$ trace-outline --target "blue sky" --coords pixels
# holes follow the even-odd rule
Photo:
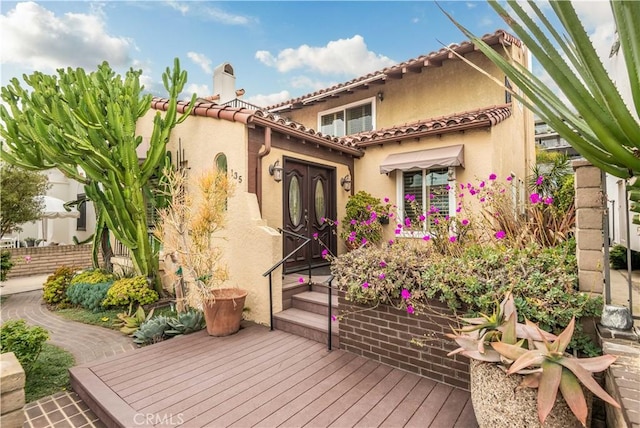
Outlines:
[[[201,96],[213,95],[212,69],[224,62],[230,62],[235,70],[237,87],[246,89],[245,100],[262,105],[269,105],[311,92],[441,48],[443,44],[458,43],[466,39],[432,1],[356,2],[326,1],[307,2],[293,1],[236,1],[232,2],[168,1],[113,1],[109,2],[63,1],[16,2],[2,1],[0,5],[1,83],[4,87],[11,78],[37,70],[53,74],[56,68],[71,66],[92,70],[105,59],[120,73],[131,67],[143,70],[143,84],[155,95],[166,95],[161,83],[161,73],[177,56],[189,74],[187,95],[194,92]],[[478,35],[492,32],[506,26],[484,1],[442,1],[440,5]],[[602,1],[583,2],[579,7],[587,26],[602,49],[610,48],[613,35],[611,20],[606,18],[608,4]]]

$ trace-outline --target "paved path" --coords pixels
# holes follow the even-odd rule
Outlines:
[[[41,285],[44,281],[42,277],[26,277],[16,281],[9,280],[3,284],[2,294],[7,296],[0,309],[0,322],[12,319],[25,319],[29,325],[39,325],[47,329],[50,335],[49,342],[74,354],[76,365],[108,357],[136,348],[131,339],[117,331],[67,320],[49,311],[43,303]],[[73,428],[86,427],[102,428],[104,425],[73,391],[64,391],[25,405],[26,420],[22,428],[69,427]]]

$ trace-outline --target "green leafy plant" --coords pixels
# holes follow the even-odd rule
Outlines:
[[[21,232],[24,223],[40,219],[44,205],[44,200],[40,196],[44,195],[49,187],[48,178],[44,174],[18,167],[2,162],[0,166],[0,187],[2,191],[0,195],[0,236],[5,236],[11,232]]]
[[[168,317],[160,315],[152,318],[141,324],[139,329],[133,333],[133,342],[142,346],[159,342],[164,340],[168,337],[165,332],[170,329]]]
[[[112,273],[106,272],[100,269],[91,269],[79,273],[74,276],[71,281],[71,284],[85,283],[86,284],[96,284],[109,282],[113,282],[114,276]]]
[[[165,331],[165,335],[171,337],[179,335],[189,334],[203,329],[205,325],[205,320],[202,312],[192,309],[178,314],[177,317],[170,317],[167,322],[169,327],[169,329]]]
[[[142,306],[138,306],[135,312],[132,313],[133,303],[130,303],[128,312],[124,313],[119,313],[117,316],[118,320],[114,322],[114,326],[118,328],[123,334],[131,335],[137,331],[143,323],[150,320],[154,312],[154,308],[151,309],[148,314],[145,314],[145,310]]]
[[[100,312],[103,308],[102,303],[107,296],[108,291],[114,282],[91,283],[80,282],[74,283],[72,279],[72,283],[67,290],[67,297],[72,304],[81,306],[84,308],[93,312]]]
[[[566,352],[574,331],[575,318],[572,318],[566,328],[556,337],[552,337],[532,323],[518,324],[516,307],[512,297],[508,296],[496,309],[493,316],[461,320],[471,324],[458,330],[456,334],[449,335],[460,347],[448,355],[461,354],[477,360],[502,365],[508,375],[516,373],[524,375],[520,388],[538,388],[537,407],[539,420],[542,425],[553,408],[559,390],[567,404],[578,420],[585,426],[588,413],[588,407],[581,384],[593,393],[615,407],[621,407],[593,378],[592,373],[603,371],[616,360],[616,356],[608,355],[591,358],[576,358]]]
[[[8,273],[14,265],[14,263],[11,259],[12,257],[10,252],[6,250],[2,250],[0,253],[0,281],[6,281]]]
[[[627,269],[627,248],[621,245],[616,245],[610,250],[609,257],[609,261],[612,269]],[[640,268],[640,253],[632,250],[631,253],[631,263],[632,269],[636,269]]]
[[[73,277],[78,268],[69,266],[61,266],[51,275],[47,279],[43,286],[43,298],[46,303],[63,307],[70,304],[66,293]]]
[[[379,243],[382,238],[382,227],[381,220],[388,217],[390,204],[383,205],[381,200],[364,191],[360,191],[349,197],[346,207],[346,214],[342,221],[342,231],[339,236],[345,241],[348,248],[354,249],[366,242],[374,244]]]
[[[37,326],[28,327],[24,319],[18,320],[11,320],[4,322],[0,328],[0,353],[13,352],[25,370],[25,372],[29,372],[33,363],[35,362],[40,354],[44,343],[48,340],[49,336],[48,332],[44,328]]]
[[[149,304],[157,301],[159,297],[156,291],[149,287],[146,276],[138,276],[133,278],[125,278],[115,281],[107,293],[107,296],[101,304],[106,307],[113,306],[125,306],[135,302],[139,305]]]

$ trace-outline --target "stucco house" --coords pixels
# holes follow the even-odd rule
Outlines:
[[[193,174],[215,165],[226,169],[237,184],[235,194],[229,201],[229,220],[225,253],[233,284],[251,290],[246,304],[251,308],[250,317],[259,322],[269,323],[268,280],[261,275],[297,246],[297,241],[278,232],[279,228],[310,237],[316,232],[337,254],[347,250],[322,218],[343,219],[348,196],[362,189],[379,198],[388,197],[402,208],[405,193],[414,193],[421,204],[428,204],[428,186],[444,188],[447,183],[467,183],[494,173],[501,177],[512,176],[520,192],[524,193],[524,178],[534,160],[534,122],[532,114],[495,83],[444,48],[439,50],[313,93],[262,109],[246,104],[236,98],[234,69],[230,64],[222,64],[214,73],[215,96],[198,100],[191,117],[173,131],[168,147],[176,159]],[[519,40],[500,29],[482,39],[512,60],[527,66],[529,62],[527,51]],[[467,40],[449,47],[508,85],[504,74]],[[311,263],[322,265],[321,246],[314,240],[283,264],[284,273],[295,272]],[[137,124],[139,135],[150,135],[153,115],[167,108],[167,99],[154,98],[151,112]],[[282,272],[278,270],[274,278],[273,306],[275,313],[283,309]],[[452,189],[447,196],[437,201],[440,209],[455,214],[456,192]],[[394,225],[385,226],[385,234],[393,235]],[[179,111],[184,111],[186,103],[179,103]]]

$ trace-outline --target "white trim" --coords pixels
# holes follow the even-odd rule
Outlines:
[[[317,117],[317,130],[321,132],[322,127],[321,123],[322,116],[323,116],[342,111],[344,112],[345,130],[345,136],[346,134],[346,110],[351,108],[369,104],[371,105],[372,113],[372,129],[375,130],[376,128],[376,96],[360,100],[347,104],[342,105],[338,107],[318,112]]]

